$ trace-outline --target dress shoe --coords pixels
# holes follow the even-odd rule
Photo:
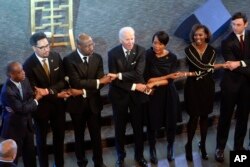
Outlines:
[[[200,141],[198,144],[201,155],[202,159],[207,160],[208,160],[208,157],[205,146],[203,143],[202,145]]]
[[[120,158],[116,161],[115,167],[124,167],[124,159]]]
[[[193,161],[192,150],[192,145],[188,144],[185,145],[186,159],[189,161]]]
[[[243,147],[234,147],[234,151],[247,151],[247,149]]]
[[[173,144],[168,144],[167,149],[167,157],[168,161],[170,161],[174,160],[174,153],[173,148]]]
[[[143,158],[139,158],[141,159],[136,159],[136,161],[140,167],[147,167],[147,161]]]
[[[103,164],[95,164],[94,167],[108,167],[106,165],[102,163]]]
[[[155,148],[150,148],[150,162],[153,164],[157,164],[158,162],[157,155],[156,157],[156,152]]]
[[[82,161],[84,162],[80,162],[76,163],[78,164],[78,167],[87,167],[88,161],[86,160]]]
[[[219,162],[223,162],[224,160],[224,150],[218,149],[216,149],[215,154],[215,160]]]

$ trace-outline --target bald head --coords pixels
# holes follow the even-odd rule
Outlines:
[[[7,161],[13,161],[15,159],[17,152],[17,145],[15,141],[11,139],[9,139],[2,141],[0,144],[0,160]]]

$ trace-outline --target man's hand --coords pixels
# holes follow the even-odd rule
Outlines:
[[[41,96],[45,96],[49,94],[49,92],[47,88],[40,88],[35,86],[35,92],[38,93],[38,91]]]
[[[134,89],[140,92],[144,92],[146,89],[147,88],[145,84],[138,83],[137,85],[136,83],[136,88]]]
[[[109,76],[112,81],[118,78],[118,74],[112,73],[108,73],[107,76]]]
[[[229,70],[231,70],[231,71],[241,66],[240,61],[227,61],[226,63]]]
[[[35,87],[36,91],[35,89],[35,98],[37,101],[41,99],[42,97],[47,95],[48,94],[44,89],[38,88]]]
[[[98,80],[100,80],[100,84],[105,84],[103,85],[111,83],[112,81],[111,77],[107,75],[104,75],[103,77]]]
[[[57,92],[57,97],[60,98],[65,98],[65,99],[69,97],[70,97],[70,92],[69,94],[67,90],[64,90],[62,91],[58,93]]]
[[[70,95],[74,97],[78,96],[83,95],[83,90],[81,89],[75,89],[71,88],[67,90]]]

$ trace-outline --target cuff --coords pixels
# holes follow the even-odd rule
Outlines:
[[[121,80],[122,80],[122,73],[118,73],[118,79]]]
[[[35,98],[34,100],[35,102],[38,107],[39,102],[38,104],[38,102]]]
[[[96,89],[99,89],[100,84],[100,80],[99,79],[95,80],[97,81],[97,85]]]
[[[241,67],[246,67],[247,66],[245,62],[243,60],[241,61],[240,62]]]
[[[87,97],[87,94],[85,89],[82,89],[83,92],[82,97],[85,98]]]
[[[132,91],[135,91],[136,89],[136,84],[134,82],[131,88]]]

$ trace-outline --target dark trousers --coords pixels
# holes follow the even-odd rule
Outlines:
[[[141,104],[137,104],[137,105],[131,100],[126,104],[116,104],[114,101],[112,104],[113,110],[113,114],[115,125],[115,137],[116,149],[119,160],[125,158],[126,154],[124,147],[125,143],[125,139],[126,125],[128,121],[130,121],[133,129],[135,145],[135,159],[139,159],[143,158],[144,141],[143,138],[143,112]],[[128,111],[129,108],[129,113]]]
[[[18,150],[17,155],[14,161],[15,164],[18,164],[18,159],[21,155],[23,159],[23,163],[25,167],[36,167],[36,155],[34,143],[34,133],[27,128],[28,129],[23,130],[22,132],[23,132],[21,136],[17,136],[13,133],[18,133],[16,132],[12,133],[12,134],[8,132],[4,129],[1,136],[4,138],[9,139],[9,138],[15,140],[17,144]]]
[[[65,126],[65,115],[64,111],[59,111],[55,112],[51,112],[51,113],[48,118],[41,117],[37,117],[34,119],[36,136],[37,147],[37,151],[39,160],[39,163],[41,167],[49,167],[48,160],[48,153],[46,141],[47,141],[47,136],[49,125],[50,125],[53,135],[53,150],[55,161],[55,163],[56,167],[63,167],[64,163],[64,146]]]
[[[235,109],[236,104],[237,105],[236,122],[234,138],[234,150],[242,149],[247,130],[247,126],[249,110],[249,100],[250,98],[248,98],[250,93],[249,89],[243,89],[238,91],[240,92],[229,92],[225,91],[222,89],[221,101],[220,114],[219,120],[217,128],[217,148],[220,149],[224,150],[228,138],[231,121],[233,113]]]
[[[93,150],[93,160],[95,165],[101,165],[103,162],[102,154],[101,137],[100,126],[100,122],[101,116],[100,118],[100,113],[94,113],[89,109],[85,110],[81,113],[72,113],[70,114],[71,116],[74,128],[75,138],[75,152],[77,160],[78,165],[80,166],[84,164],[87,160],[85,156],[85,149],[84,132],[87,124],[91,139],[91,142]]]

